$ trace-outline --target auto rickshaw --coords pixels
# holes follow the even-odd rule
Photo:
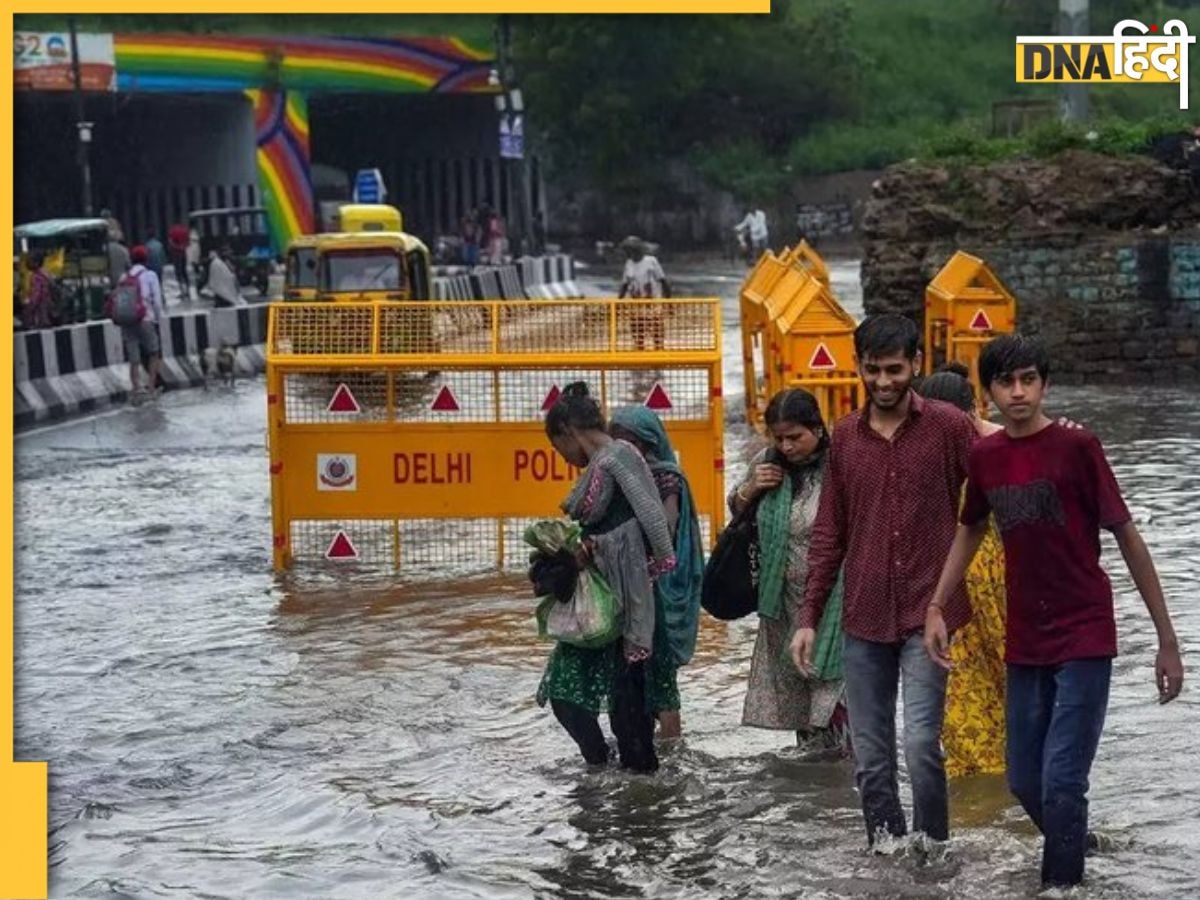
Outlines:
[[[339,209],[338,216],[340,231],[346,233],[369,232],[403,232],[403,218],[399,208],[385,204],[344,204]]]
[[[104,318],[104,301],[112,288],[107,250],[108,228],[106,220],[101,218],[64,218],[38,221],[17,226],[14,230],[14,251],[21,273],[28,271],[27,258],[32,251],[42,251],[46,257],[45,267],[53,277],[57,288],[55,318],[64,323],[78,322],[93,318]]]
[[[417,237],[402,232],[358,232],[321,235],[317,237],[318,299],[336,302],[362,302],[378,300],[429,300],[431,288],[431,263],[428,249]]]
[[[232,264],[240,285],[256,287],[263,296],[267,295],[274,256],[267,221],[266,210],[261,207],[232,207],[193,211],[188,216],[188,227],[198,235],[200,243],[200,271],[197,288],[203,288],[208,278],[208,262],[212,254],[227,246],[232,252]]]
[[[284,300],[291,302],[312,302],[318,299],[317,248],[319,235],[301,235],[291,242],[287,250],[284,289]]]
[[[427,247],[417,237],[401,232],[358,232],[320,236],[317,245],[318,299],[335,303],[359,303],[377,301],[427,301],[431,299],[431,263]],[[420,309],[405,306],[392,310],[384,309],[380,332],[380,353],[436,352],[432,309]]]

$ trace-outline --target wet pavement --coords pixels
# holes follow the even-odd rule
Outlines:
[[[881,855],[867,855],[849,765],[802,758],[783,734],[738,727],[755,623],[704,621],[697,658],[681,672],[685,736],[652,779],[586,770],[552,717],[532,700],[548,648],[535,639],[531,600],[521,577],[486,575],[415,584],[272,576],[263,381],[223,389],[171,393],[156,403],[28,433],[16,442],[16,758],[50,760],[50,885],[52,897],[807,897],[1020,897],[1037,892],[1038,841],[998,778],[976,778],[952,784],[954,839],[930,855],[904,841]],[[1107,727],[1092,777],[1092,823],[1114,846],[1089,861],[1088,882],[1074,897],[1199,897],[1200,696],[1194,683],[1169,707],[1155,704],[1152,674],[1155,634],[1110,539],[1103,550],[1117,595],[1120,642]],[[1158,387],[1052,388],[1052,407],[1098,432],[1159,567],[1188,663],[1200,654],[1200,473],[1200,408],[1189,391]],[[725,299],[726,384],[740,386],[735,297],[741,272],[717,266],[676,273],[678,295],[717,294]],[[834,265],[835,292],[858,314],[857,267],[850,261]],[[731,463],[748,441],[736,421],[726,437]],[[731,419],[740,420],[739,397],[728,397]]]

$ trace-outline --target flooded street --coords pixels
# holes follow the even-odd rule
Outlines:
[[[502,898],[1019,897],[1038,893],[1039,841],[999,778],[952,782],[953,841],[927,858],[904,845],[868,856],[849,764],[806,760],[788,745],[788,735],[739,728],[755,623],[704,621],[696,659],[680,672],[685,740],[664,754],[662,772],[651,778],[588,772],[565,734],[533,698],[549,647],[536,639],[531,598],[523,575],[475,576],[415,585],[273,577],[264,388],[261,379],[226,390],[177,392],[151,404],[23,435],[16,441],[16,759],[50,761],[50,892],[52,897],[339,897]],[[1091,822],[1115,847],[1089,860],[1087,884],[1071,897],[1200,897],[1200,668],[1200,469],[1200,405],[1187,389],[1052,387],[1050,412],[1071,416],[1100,435],[1164,583],[1191,680],[1176,703],[1158,707],[1153,684],[1154,631],[1110,537],[1104,555],[1116,591],[1120,641],[1106,731],[1092,775]],[[743,421],[736,298],[741,272],[717,267],[675,273],[676,296],[719,295],[724,301],[729,478],[737,477],[748,437]],[[833,263],[834,292],[854,315],[862,315],[856,262]]]

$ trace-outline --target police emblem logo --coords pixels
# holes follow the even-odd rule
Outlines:
[[[318,454],[317,464],[318,484],[318,490],[327,491],[351,491],[356,490],[356,456],[352,454]]]

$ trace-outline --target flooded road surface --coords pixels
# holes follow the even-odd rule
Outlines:
[[[275,580],[270,571],[264,391],[260,380],[225,391],[172,393],[161,402],[23,436],[16,447],[17,759],[50,760],[51,894],[56,897],[477,897],[498,898],[1021,897],[1037,892],[1038,841],[997,778],[953,784],[953,842],[927,858],[906,844],[867,856],[848,764],[802,759],[783,734],[738,727],[755,624],[704,622],[697,659],[681,673],[685,737],[654,778],[587,772],[563,732],[532,700],[548,648],[535,640],[531,601],[521,577],[487,576],[415,585]],[[1098,431],[1159,566],[1193,678],[1179,701],[1163,708],[1153,702],[1153,630],[1110,539],[1104,549],[1118,597],[1120,645],[1107,728],[1092,777],[1092,822],[1116,846],[1090,861],[1085,898],[1200,897],[1200,685],[1193,662],[1200,657],[1200,473],[1200,408],[1189,390],[1121,387],[1053,390],[1053,407]],[[700,272],[681,278],[687,293],[716,292],[726,298],[726,328],[736,376],[736,273]],[[742,425],[730,425],[729,457],[747,441]],[[854,265],[834,267],[839,280],[856,280]]]

